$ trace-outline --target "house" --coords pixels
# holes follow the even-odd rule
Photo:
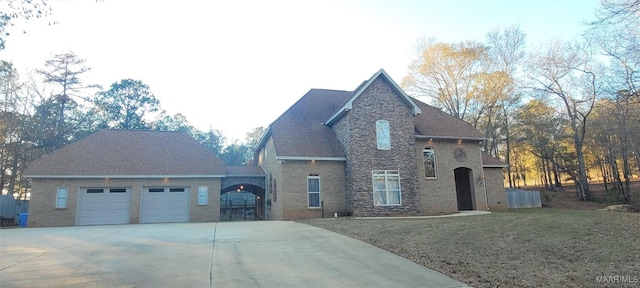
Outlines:
[[[29,226],[58,226],[143,223],[221,221],[221,216],[233,218],[235,197],[222,197],[227,203],[220,205],[221,194],[237,192],[255,194],[255,201],[243,201],[240,214],[247,215],[247,202],[253,205],[251,212],[258,219],[287,220],[351,215],[356,216],[397,216],[447,213],[463,210],[507,209],[503,183],[503,162],[483,153],[479,147],[484,136],[469,124],[406,95],[383,69],[352,91],[312,89],[275,120],[266,130],[255,151],[255,166],[225,166],[216,156],[186,134],[177,132],[102,130],[53,152],[31,163],[24,175],[32,180]]]
[[[285,220],[320,217],[324,215],[389,216],[434,214],[466,210],[506,209],[502,173],[503,163],[482,153],[479,145],[485,138],[479,131],[467,123],[406,95],[383,69],[352,91],[312,89],[271,124],[267,129],[257,148],[256,163],[265,169],[267,176],[270,219],[281,219]]]
[[[219,197],[222,178],[227,174],[223,162],[187,134],[175,132],[102,130],[31,162],[24,176],[32,179],[29,218],[28,226],[60,226],[171,222],[195,222],[218,221]]]

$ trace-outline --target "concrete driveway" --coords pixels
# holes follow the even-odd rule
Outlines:
[[[294,222],[278,221],[255,221],[249,222],[195,223],[38,228],[0,229],[0,287],[249,287],[466,287],[465,284],[363,242],[321,229]]]

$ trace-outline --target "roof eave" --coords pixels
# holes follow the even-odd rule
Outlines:
[[[270,135],[271,129],[271,125],[269,125],[265,130],[257,144],[255,148],[257,152],[258,148],[259,148],[266,144],[266,142],[268,139],[268,135]]]
[[[326,121],[323,123],[321,124],[328,126],[329,126],[334,123],[334,121],[339,119],[351,109],[352,109],[352,105],[353,104],[349,103],[344,106],[337,112],[333,115]]]
[[[310,156],[276,156],[276,160],[280,161],[285,160],[289,160],[310,161],[346,161],[347,159],[346,157],[342,156],[337,156],[335,157],[331,156],[327,157],[327,156],[318,157]]]
[[[25,178],[40,179],[100,179],[106,178],[119,179],[153,179],[176,178],[222,178],[227,175],[221,174],[200,175],[194,174],[196,175],[24,175]]]
[[[484,137],[478,137],[470,136],[472,137],[466,136],[443,136],[423,135],[416,135],[415,137],[419,139],[425,139],[446,140],[465,140],[480,141],[484,141],[488,139]]]
[[[510,165],[504,164],[483,164],[483,168],[506,168]]]
[[[240,177],[238,178],[247,177],[266,177],[266,175],[264,174],[227,174],[226,177]]]

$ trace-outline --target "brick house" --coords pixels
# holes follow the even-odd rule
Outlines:
[[[375,216],[412,215],[433,214],[465,210],[506,209],[506,198],[503,186],[502,173],[503,163],[480,152],[480,142],[485,139],[479,131],[467,123],[406,95],[383,69],[352,91],[312,89],[271,124],[267,129],[256,150],[256,163],[265,169],[267,176],[270,218],[283,220],[320,217],[324,214],[332,215]]]
[[[32,181],[28,226],[54,226],[221,221],[221,215],[232,216],[220,201],[222,194],[239,191],[255,194],[255,213],[257,219],[287,220],[338,215],[371,216],[418,215],[445,213],[465,210],[506,209],[506,197],[503,185],[503,163],[480,152],[480,142],[485,139],[480,132],[467,123],[406,95],[384,71],[380,70],[353,91],[312,89],[275,120],[266,130],[255,151],[255,166],[228,166],[187,134],[178,132],[102,130],[31,162],[24,175]]]
[[[172,222],[207,222],[219,220],[219,199],[221,183],[226,171],[224,163],[199,143],[185,133],[174,132],[102,130],[46,155],[30,164],[24,175],[32,180],[28,226],[60,226]]]

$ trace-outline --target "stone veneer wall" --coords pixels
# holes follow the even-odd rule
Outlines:
[[[139,223],[141,194],[143,187],[155,186],[160,187],[190,187],[190,222],[204,222],[219,221],[220,203],[220,178],[183,178],[157,179],[114,179],[110,178],[94,179],[43,179],[35,178],[32,183],[28,225],[35,227],[62,226],[75,226],[79,188],[124,187],[131,188],[130,215],[131,219],[130,223],[135,224]],[[68,187],[67,208],[55,208],[57,187]],[[198,186],[208,186],[208,205],[197,205]]]
[[[350,168],[353,164],[353,162],[349,160],[353,157],[351,153],[351,138],[350,121],[348,117],[344,117],[332,126],[332,128],[342,146],[347,159],[346,163],[344,163],[344,167],[343,172],[345,179],[345,183],[344,187],[345,191],[346,209],[346,213],[350,215],[353,214],[353,181],[351,181],[352,177],[351,169]]]
[[[409,215],[420,214],[420,199],[416,188],[417,182],[415,155],[415,131],[411,107],[401,99],[402,96],[395,93],[388,82],[380,77],[375,80],[353,103],[353,108],[333,125],[333,129],[342,145],[347,157],[345,168],[348,210],[356,216]],[[399,170],[401,180],[402,206],[373,206],[372,170]],[[375,122],[378,120],[386,120],[390,122],[391,150],[377,150]]]

